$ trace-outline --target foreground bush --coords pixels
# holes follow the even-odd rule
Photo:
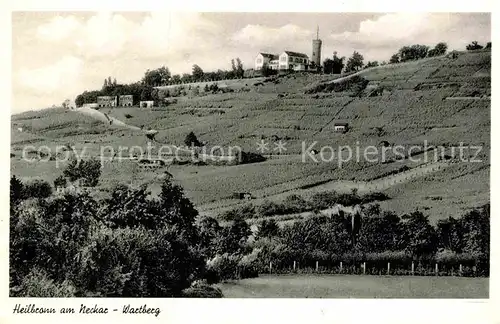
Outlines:
[[[67,279],[58,284],[51,280],[45,272],[35,267],[28,275],[23,278],[19,286],[14,287],[10,289],[11,296],[16,297],[42,297],[40,298],[55,297],[61,298],[68,297],[75,297],[76,289]]]
[[[88,296],[117,297],[177,297],[195,281],[205,274],[205,249],[198,228],[194,223],[197,213],[180,189],[166,181],[158,198],[150,198],[144,190],[119,187],[112,192],[110,198],[100,201],[95,200],[86,192],[76,192],[43,199],[21,199],[16,193],[20,186],[16,185],[11,188],[12,211],[10,217],[10,281],[11,295],[31,297],[68,296],[84,297]]]
[[[183,297],[188,298],[222,298],[223,294],[220,288],[210,285],[205,281],[198,281],[194,282],[192,286],[188,288],[183,291]]]
[[[213,282],[223,281],[231,279],[235,279],[238,277],[237,272],[237,266],[241,258],[240,256],[236,255],[231,255],[226,253],[221,255],[217,255],[212,259],[207,262],[207,270],[212,276],[216,276],[214,280],[214,277],[210,278]]]

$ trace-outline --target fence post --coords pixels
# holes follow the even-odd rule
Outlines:
[[[341,260],[340,265],[340,272],[342,272],[343,265]]]
[[[316,261],[316,271],[318,271],[319,267],[319,263],[320,262]]]
[[[295,272],[296,268],[296,261],[293,261],[293,269]]]
[[[387,267],[387,273],[389,276],[390,272],[390,262],[388,262]]]
[[[272,261],[270,261],[269,266],[270,275],[272,272]]]
[[[435,266],[435,273],[437,277],[438,275],[438,263],[436,263]]]
[[[363,274],[366,274],[366,262],[363,262]]]
[[[411,272],[413,276],[414,274],[414,262],[412,261],[411,268]]]
[[[462,276],[462,264],[460,264],[459,267],[459,275]]]

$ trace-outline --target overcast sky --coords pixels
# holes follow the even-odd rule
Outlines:
[[[164,65],[168,67],[172,74],[190,72],[193,64],[198,64],[206,71],[230,68],[231,58],[240,57],[245,68],[251,68],[258,52],[280,52],[287,50],[302,52],[311,56],[311,39],[315,38],[317,25],[323,42],[322,60],[333,55],[334,50],[342,56],[349,56],[355,50],[362,54],[366,60],[388,60],[401,46],[418,43],[432,46],[441,41],[447,42],[450,49],[464,49],[466,44],[474,40],[484,43],[490,41],[491,25],[491,14],[471,13],[378,13],[374,14],[314,13],[138,13],[92,13],[14,12],[12,18],[12,41],[13,113],[42,108],[61,103],[66,98],[72,99],[84,90],[100,89],[106,76],[116,77],[118,83],[126,83],[140,80],[147,69],[153,69]]]

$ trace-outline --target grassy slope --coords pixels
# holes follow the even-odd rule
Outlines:
[[[134,108],[110,109],[103,111],[130,125],[158,129],[158,142],[181,145],[186,134],[191,131],[210,145],[239,146],[244,150],[255,151],[257,141],[264,139],[270,142],[273,136],[285,140],[289,158],[272,159],[264,163],[226,167],[172,166],[169,170],[185,189],[188,196],[202,209],[235,204],[230,200],[219,201],[235,192],[249,191],[258,196],[273,195],[283,191],[326,180],[345,179],[363,180],[400,167],[401,164],[346,163],[340,170],[335,163],[301,163],[302,140],[308,146],[316,141],[316,149],[325,144],[335,148],[341,145],[365,146],[377,144],[383,140],[402,145],[423,144],[424,139],[434,145],[444,144],[455,145],[461,142],[484,146],[482,156],[486,162],[456,166],[437,175],[422,178],[388,189],[391,199],[382,206],[404,212],[418,207],[426,210],[434,219],[456,214],[463,208],[473,207],[489,199],[489,171],[490,101],[448,101],[443,98],[454,95],[470,95],[470,89],[480,89],[483,94],[490,94],[490,52],[463,53],[457,60],[439,58],[363,71],[362,75],[374,85],[384,85],[390,90],[382,96],[353,98],[341,93],[321,94],[317,96],[304,94],[304,88],[319,82],[336,78],[335,76],[295,75],[280,78],[278,85],[268,81],[259,86],[248,84],[252,91],[179,98],[177,103],[161,110],[147,110]],[[112,128],[75,112],[58,109],[50,109],[39,112],[26,113],[12,117],[12,151],[17,157],[10,160],[13,174],[30,177],[40,174],[49,180],[62,172],[52,165],[18,161],[25,144],[46,145],[54,149],[57,145],[74,144],[79,153],[98,155],[103,145],[107,145],[118,151],[119,146],[138,146],[146,148],[148,141],[142,133]],[[154,174],[143,174],[139,171],[114,165],[113,172],[104,172],[103,183],[107,186],[118,181],[154,181]],[[333,133],[333,123],[347,120],[353,129],[345,134]],[[456,87],[443,87],[434,89],[424,84],[452,85]],[[383,127],[384,135],[378,136],[372,127]],[[426,199],[430,195],[442,196],[440,201]],[[18,126],[25,128],[22,133],[17,131]],[[419,84],[425,86],[418,90],[414,88]],[[284,98],[278,98],[277,93],[285,94]]]
[[[247,279],[221,284],[222,291],[225,297],[234,298],[254,297],[259,298],[489,298],[488,278],[432,277],[363,276],[343,275],[334,276],[330,275],[288,275],[286,276],[264,276],[257,278]]]

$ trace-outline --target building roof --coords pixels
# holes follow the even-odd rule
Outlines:
[[[273,59],[278,59],[279,56],[275,54],[263,53],[258,53],[261,55],[266,58]]]
[[[333,126],[343,126],[347,127],[348,125],[348,123],[344,122],[338,122],[333,124],[335,125]]]
[[[309,57],[305,54],[296,52],[288,51],[284,51],[286,54],[291,56],[298,57],[307,58]]]

